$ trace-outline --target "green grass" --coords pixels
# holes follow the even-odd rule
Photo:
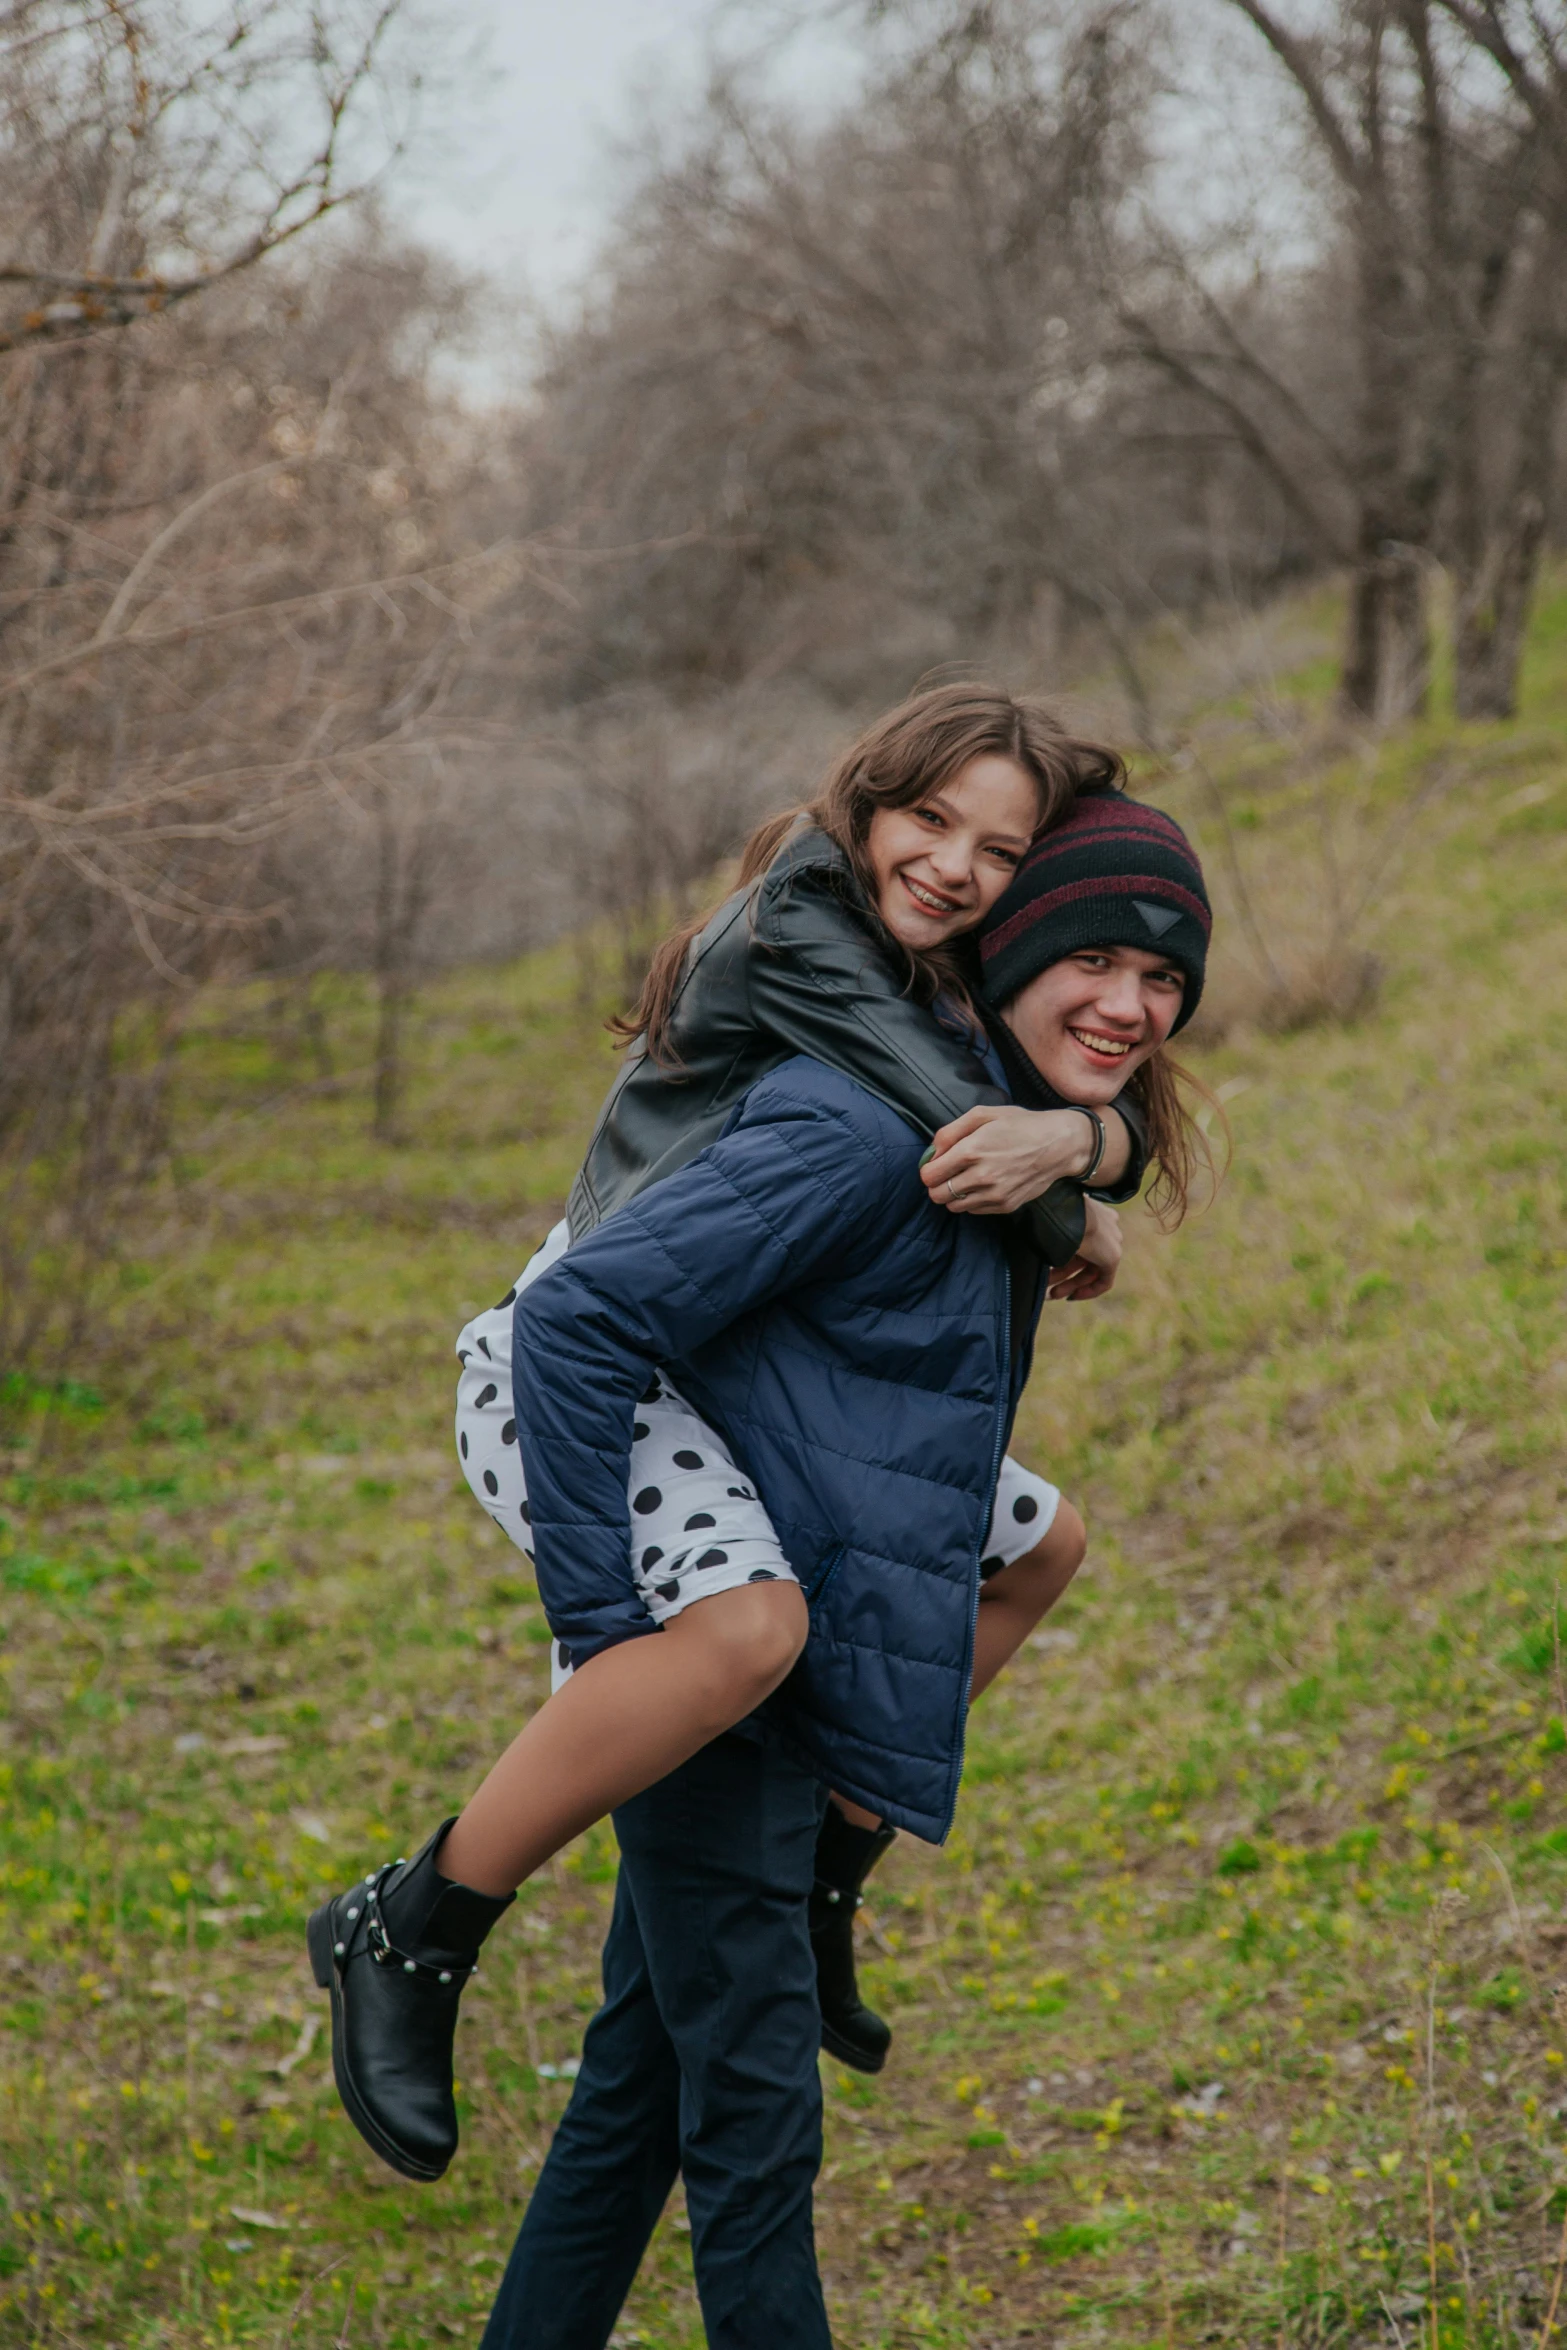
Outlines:
[[[939,1855],[903,1839],[871,1886],[865,1972],[899,2036],[879,2081],[827,2069],[829,2136],[818,2223],[837,2336],[848,2350],[966,2344],[1430,2343],[1428,2223],[1434,2223],[1439,2345],[1532,2344],[1541,2336],[1567,2201],[1567,2024],[1554,2003],[1567,1952],[1567,1764],[1553,1622],[1567,1539],[1563,1004],[1567,1004],[1567,605],[1546,604],[1516,729],[1418,727],[1370,759],[1323,734],[1286,749],[1226,706],[1203,722],[1255,895],[1280,939],[1322,934],[1324,819],[1363,839],[1434,772],[1445,778],[1356,933],[1385,963],[1381,999],[1358,1023],[1265,1036],[1232,919],[1201,1067],[1227,1094],[1236,1165],[1217,1205],[1169,1241],[1136,1218],[1121,1288],[1104,1306],[1051,1313],[1018,1444],[1084,1505],[1093,1545],[1080,1585],[976,1715],[958,1830]],[[596,1832],[528,1889],[492,1945],[459,2036],[465,2148],[447,2181],[415,2189],[378,2167],[336,2111],[299,1927],[320,1893],[425,1833],[544,1692],[546,1631],[523,1560],[471,1504],[449,1448],[455,1329],[508,1280],[556,1211],[612,1061],[563,955],[443,982],[422,1000],[405,1148],[367,1142],[368,1009],[346,984],[326,1005],[341,1080],[325,1091],[259,992],[210,1002],[182,1060],[181,1159],[133,1237],[120,1299],[57,1387],[8,1390],[14,1448],[0,1462],[0,1605],[9,1711],[3,1782],[0,2340],[65,2345],[423,2345],[475,2340],[591,2010],[614,1848]],[[701,2340],[679,2207],[667,2215],[618,2337],[678,2350]],[[1205,801],[1184,771],[1157,788],[1199,827],[1224,898]]]

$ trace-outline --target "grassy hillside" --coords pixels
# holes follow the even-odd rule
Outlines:
[[[1137,1218],[1122,1287],[1104,1306],[1052,1312],[1018,1445],[1083,1503],[1094,1539],[1081,1584],[976,1716],[959,1829],[939,1855],[904,1839],[872,1886],[866,1970],[899,2035],[878,2083],[826,2067],[830,2134],[819,2233],[844,2350],[915,2344],[1531,2344],[1543,2339],[1566,2238],[1567,1739],[1554,1622],[1567,1533],[1563,1006],[1567,1004],[1567,598],[1542,614],[1518,726],[1464,731],[1437,720],[1374,753],[1336,740],[1317,708],[1323,672],[1308,613],[1290,673],[1207,687],[1189,746],[1143,784],[1202,833],[1228,936],[1197,1058],[1234,1121],[1235,1167],[1215,1207],[1168,1240]],[[546,1631],[523,1560],[471,1504],[449,1448],[455,1329],[508,1280],[557,1210],[612,1058],[563,956],[443,984],[422,1006],[407,1148],[365,1140],[366,1007],[347,990],[327,1006],[341,1080],[323,1089],[254,996],[212,1001],[184,1056],[181,1159],[125,1266],[118,1320],[55,1391],[11,1399],[20,1439],[0,1464],[0,1602],[9,1708],[3,1780],[0,2341],[68,2345],[349,2344],[396,2350],[473,2340],[570,2078],[611,1890],[612,1840],[592,1834],[523,1894],[468,2000],[459,2044],[465,2149],[446,2182],[415,2189],[378,2167],[337,2112],[299,1927],[320,1893],[426,1832],[544,1692]],[[616,2338],[676,2350],[701,2341],[677,2199]],[[1353,1023],[1289,1026],[1267,958],[1297,999],[1373,950],[1381,991]]]

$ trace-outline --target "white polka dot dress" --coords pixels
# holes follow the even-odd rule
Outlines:
[[[628,1483],[633,1579],[654,1622],[667,1622],[695,1602],[746,1583],[796,1580],[761,1500],[720,1439],[660,1370],[637,1406]],[[492,1518],[531,1560],[529,1511],[512,1398],[512,1316],[517,1295],[564,1254],[570,1233],[562,1221],[499,1304],[474,1318],[460,1333],[456,1437],[463,1471],[472,1490]],[[1007,1457],[1002,1464],[991,1524],[981,1556],[981,1574],[988,1576],[1033,1548],[1050,1527],[1060,1496],[1055,1488]],[[552,1647],[552,1687],[559,1687],[572,1670],[558,1641]]]

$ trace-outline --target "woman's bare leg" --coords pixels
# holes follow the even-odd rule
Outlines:
[[[1081,1563],[1086,1549],[1086,1532],[1079,1514],[1064,1499],[1059,1505],[1049,1531],[1033,1549],[999,1571],[981,1586],[976,1624],[970,1704],[990,1685],[1068,1586]],[[879,1816],[835,1793],[832,1799],[852,1825],[870,1829],[879,1825]]]
[[[1008,1564],[981,1586],[976,1625],[970,1704],[990,1685],[1069,1586],[1086,1552],[1086,1531],[1081,1517],[1067,1501],[1060,1501],[1048,1533],[1032,1550]]]
[[[568,1841],[631,1796],[654,1784],[759,1705],[785,1677],[805,1644],[807,1609],[798,1585],[781,1582],[738,1587],[692,1604],[655,1635],[628,1640],[587,1660],[530,1720],[491,1770],[444,1839],[436,1861],[441,1874],[493,1897],[510,1893]]]

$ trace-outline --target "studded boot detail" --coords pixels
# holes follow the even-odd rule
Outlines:
[[[461,1990],[477,1968],[477,1950],[516,1895],[493,1898],[441,1876],[434,1858],[452,1822],[448,1819],[414,1858],[387,1864],[312,1913],[306,1938],[315,1981],[331,1993],[333,2071],[338,2092],[349,2119],[378,2157],[407,2177],[427,2182],[443,2175],[457,2148],[458,2130],[453,2090],[453,2045]]]
[[[895,1840],[896,1831],[885,1823],[871,1830],[852,1825],[830,1799],[818,1837],[815,1881],[809,1904],[809,1927],[816,1960],[824,2048],[840,2062],[868,2074],[881,2071],[893,2036],[887,2022],[862,2002],[857,1986],[854,1950],[854,1916],[862,1904],[861,1885]]]

